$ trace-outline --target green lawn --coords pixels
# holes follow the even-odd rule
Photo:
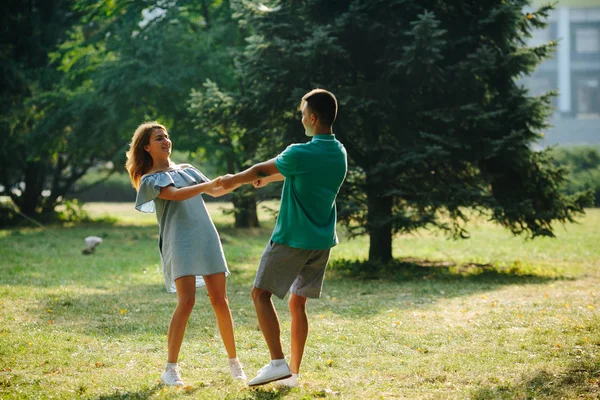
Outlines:
[[[91,204],[85,207],[93,217],[116,216],[118,223],[0,230],[0,398],[169,399],[308,399],[319,398],[344,399],[600,399],[600,210],[590,210],[580,224],[556,227],[557,238],[526,241],[482,220],[472,226],[470,241],[453,241],[427,231],[395,238],[394,255],[421,266],[418,273],[366,279],[349,278],[344,270],[329,270],[322,299],[309,302],[311,329],[301,373],[301,385],[291,390],[278,390],[272,384],[253,391],[229,377],[225,354],[204,288],[200,294],[185,337],[180,363],[187,388],[165,388],[157,381],[166,359],[166,331],[176,296],[166,293],[159,265],[155,216],[134,212],[131,204]],[[255,270],[274,223],[262,212],[263,228],[250,230],[233,230],[231,216],[224,216],[219,209],[228,205],[211,203],[210,210],[220,231],[231,272],[227,287],[236,326],[239,355],[250,377],[267,361],[268,355],[249,296]],[[333,250],[331,259],[364,259],[368,251],[366,237],[348,241],[341,235],[342,243]],[[275,300],[282,322],[284,347],[289,347],[289,319],[284,301]],[[87,235],[106,236],[94,255],[81,255]]]

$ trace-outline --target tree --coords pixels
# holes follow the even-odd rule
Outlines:
[[[196,116],[195,120],[196,128],[205,140],[203,144],[205,156],[220,164],[219,166],[228,173],[235,173],[248,167],[252,164],[252,155],[255,155],[260,145],[261,141],[249,134],[247,129],[243,128],[239,122],[239,116],[241,111],[237,102],[238,96],[223,91],[213,82],[209,80],[203,86],[202,90],[193,90],[189,103],[190,113]],[[257,199],[255,190],[246,185],[231,193],[234,207],[235,227],[258,227],[259,223],[256,210]]]
[[[178,149],[204,155],[204,160],[231,173],[240,150],[238,146],[232,151],[219,151],[220,144],[212,140],[215,136],[209,127],[230,136],[229,142],[236,141],[236,131],[223,130],[224,125],[210,125],[203,111],[211,114],[208,108],[202,110],[202,115],[197,115],[198,107],[187,109],[188,102],[198,98],[193,90],[202,87],[207,78],[229,91],[238,86],[234,76],[233,50],[241,38],[228,1],[180,1],[173,3],[158,1],[151,5],[146,2],[106,2],[94,7],[95,2],[85,0],[80,3],[88,9],[87,20],[96,25],[96,33],[87,43],[96,43],[104,49],[105,60],[91,76],[96,86],[96,95],[100,101],[112,104],[114,117],[110,122],[116,130],[122,131],[122,137],[128,139],[135,126],[142,120],[154,119],[165,122]],[[236,227],[258,226],[254,192],[246,191],[245,195],[238,193],[232,195]],[[79,44],[72,49],[78,51],[83,45]],[[74,58],[65,53],[64,59]],[[142,22],[139,15],[144,15]],[[85,68],[86,63],[79,63]]]
[[[62,151],[69,145],[65,139],[73,133],[61,126],[64,116],[70,111],[62,109],[70,95],[55,87],[55,82],[60,79],[60,74],[47,56],[66,35],[69,28],[77,21],[78,14],[71,11],[73,1],[64,0],[40,1],[33,0],[28,2],[10,1],[3,3],[2,24],[2,44],[0,52],[1,86],[1,104],[0,119],[5,127],[5,133],[0,136],[0,194],[9,196],[23,213],[31,215],[52,209],[53,204],[65,186],[78,177],[80,169],[65,166],[71,161]],[[71,159],[80,159],[80,153],[71,154]],[[49,196],[43,191],[49,188],[53,189]]]
[[[530,73],[555,48],[553,43],[527,49],[523,40],[533,29],[544,26],[550,6],[543,7],[535,12],[525,13],[526,0],[508,0],[501,2],[466,1],[455,3],[436,0],[352,0],[332,2],[322,0],[290,1],[278,1],[273,8],[248,6],[240,23],[254,28],[240,63],[247,95],[245,107],[262,117],[262,127],[268,127],[289,141],[300,139],[301,129],[293,112],[301,95],[316,86],[330,89],[338,96],[340,111],[334,131],[347,148],[353,167],[339,197],[341,218],[355,235],[368,233],[370,237],[369,262],[386,263],[392,259],[392,236],[398,232],[409,232],[421,227],[442,229],[456,237],[467,237],[468,209],[488,216],[514,233],[532,236],[553,236],[553,223],[572,221],[590,201],[589,192],[566,196],[559,192],[566,176],[562,169],[554,167],[549,152],[535,152],[532,148],[550,113],[550,94],[534,97],[516,83],[517,78]]]
[[[119,167],[124,164],[124,155],[130,135],[138,124],[145,120],[156,119],[168,126],[178,149],[195,150],[206,141],[193,130],[192,116],[188,113],[186,105],[192,88],[199,88],[208,77],[226,88],[236,84],[233,78],[233,59],[228,43],[238,40],[237,24],[232,20],[228,1],[126,1],[122,0],[110,1],[75,0],[47,2],[11,3],[5,28],[15,40],[14,51],[3,55],[9,72],[19,77],[20,62],[37,63],[31,65],[31,81],[10,79],[7,86],[23,87],[21,98],[14,95],[9,101],[15,106],[2,114],[11,130],[10,136],[3,137],[1,175],[5,193],[9,194],[23,213],[30,215],[51,212],[79,178],[93,166],[109,161]],[[23,18],[31,24],[24,34],[19,24]],[[239,207],[256,210],[256,204],[238,203]],[[37,42],[48,43],[44,48],[33,46]],[[37,14],[47,16],[41,22]],[[5,93],[12,95],[8,87]]]

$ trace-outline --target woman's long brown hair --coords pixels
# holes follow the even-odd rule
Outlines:
[[[137,127],[132,137],[129,150],[126,152],[127,160],[125,166],[130,176],[133,187],[137,190],[142,176],[151,170],[153,163],[153,161],[150,155],[144,148],[145,146],[149,144],[151,134],[154,129],[161,129],[167,132],[166,128],[162,125],[154,121],[143,123]]]

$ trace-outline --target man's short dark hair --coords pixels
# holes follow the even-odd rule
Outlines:
[[[307,103],[311,110],[317,117],[323,126],[332,126],[336,118],[338,109],[338,105],[336,97],[330,92],[326,90],[317,88],[304,95],[300,106],[303,107],[304,103]]]

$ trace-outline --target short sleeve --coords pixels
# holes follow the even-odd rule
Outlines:
[[[275,164],[279,172],[285,177],[297,174],[299,169],[298,154],[299,156],[297,145],[290,145],[281,153],[277,156],[275,160]]]
[[[200,183],[204,182],[208,182],[211,180],[205,176],[201,171],[194,167],[190,165],[186,170],[187,173],[192,176],[192,177],[196,182]]]
[[[155,212],[155,207],[154,200],[160,193],[160,189],[175,184],[170,174],[164,173],[157,173],[159,174],[154,174],[143,177],[140,183],[136,198],[135,207],[138,211],[149,213]]]

